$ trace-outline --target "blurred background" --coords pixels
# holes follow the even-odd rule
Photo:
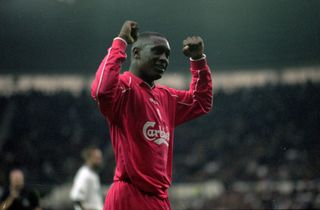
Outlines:
[[[320,15],[320,0],[210,0],[159,1],[145,0],[136,1],[122,0],[0,0],[0,194],[8,182],[8,171],[18,166],[24,170],[27,184],[40,192],[42,209],[72,209],[68,194],[75,173],[82,163],[79,151],[89,144],[96,144],[103,150],[105,163],[100,175],[105,194],[112,180],[114,163],[108,128],[90,96],[90,84],[97,68],[113,39],[118,33],[124,21],[130,19],[139,22],[140,31],[157,31],[164,34],[169,40],[172,50],[169,69],[160,83],[181,89],[187,88],[190,80],[188,60],[181,53],[182,40],[189,35],[201,35],[205,42],[205,51],[213,73],[214,89],[214,108],[210,114],[176,128],[175,136],[173,184],[170,194],[173,210],[238,209],[320,209]],[[128,70],[128,60],[122,70]]]

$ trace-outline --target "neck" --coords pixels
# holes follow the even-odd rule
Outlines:
[[[93,168],[92,164],[90,162],[86,162],[85,165],[91,169]]]
[[[129,70],[130,68],[130,72],[132,73],[136,76],[143,80],[148,86],[153,87],[154,85],[154,81],[151,81],[145,78],[143,74],[141,74],[141,71],[133,64],[131,64]]]
[[[88,167],[93,171],[97,172],[98,170],[99,169],[92,164],[86,164],[87,168]]]
[[[16,192],[20,192],[23,187],[24,186],[10,186],[10,189],[16,191]]]

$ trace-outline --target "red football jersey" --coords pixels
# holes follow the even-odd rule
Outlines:
[[[97,102],[100,110],[107,120],[110,128],[111,139],[116,161],[116,166],[114,178],[115,181],[122,180],[128,181],[143,192],[165,198],[168,196],[167,191],[171,183],[172,175],[173,142],[174,128],[178,125],[199,116],[207,113],[211,110],[212,104],[212,85],[211,74],[205,58],[195,61],[191,61],[191,69],[192,79],[189,90],[178,90],[159,85],[150,86],[142,80],[129,71],[120,74],[121,66],[126,58],[126,43],[117,37],[113,42],[106,55],[99,67],[92,85],[91,95]]]

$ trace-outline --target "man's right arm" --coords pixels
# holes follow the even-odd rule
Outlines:
[[[137,23],[133,21],[126,21],[123,25],[117,38],[114,39],[112,45],[108,50],[108,52],[101,63],[96,73],[95,79],[92,84],[91,95],[95,101],[97,101],[100,110],[104,115],[109,117],[113,113],[112,108],[120,94],[122,90],[119,86],[119,76],[122,63],[126,60],[126,50],[127,44],[132,44],[136,40],[137,36]]]
[[[0,199],[0,208],[1,210],[5,210],[9,208],[12,204],[15,199],[17,198],[18,194],[16,193],[11,193],[9,190],[4,192]]]
[[[126,55],[125,50],[127,45],[125,41],[119,38],[114,38],[112,45],[108,50],[107,54],[102,61],[96,73],[96,75],[91,88],[91,95],[98,105],[100,110],[104,115],[108,116],[112,110],[113,105],[116,97],[120,92],[119,83],[119,77],[121,66],[125,59],[126,59]]]

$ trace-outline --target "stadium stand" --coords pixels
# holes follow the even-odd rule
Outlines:
[[[223,186],[223,191],[211,199],[200,196],[191,203],[182,205],[177,201],[172,203],[179,209],[245,208],[320,208],[320,187],[319,176],[320,160],[319,156],[320,116],[319,106],[320,102],[320,83],[307,82],[303,84],[288,85],[273,84],[252,88],[241,88],[231,92],[220,91],[215,93],[213,110],[211,114],[179,127],[175,131],[174,183],[178,185],[182,183],[198,183],[208,180],[219,180]],[[39,189],[43,196],[47,195],[57,186],[71,181],[74,173],[81,163],[79,152],[87,144],[97,144],[104,150],[105,166],[101,174],[103,178],[102,183],[108,184],[112,181],[114,162],[107,127],[88,93],[84,91],[78,96],[65,92],[47,94],[31,91],[26,94],[1,95],[0,101],[0,185],[4,187],[6,174],[12,167],[22,167],[26,172],[28,183]]]

